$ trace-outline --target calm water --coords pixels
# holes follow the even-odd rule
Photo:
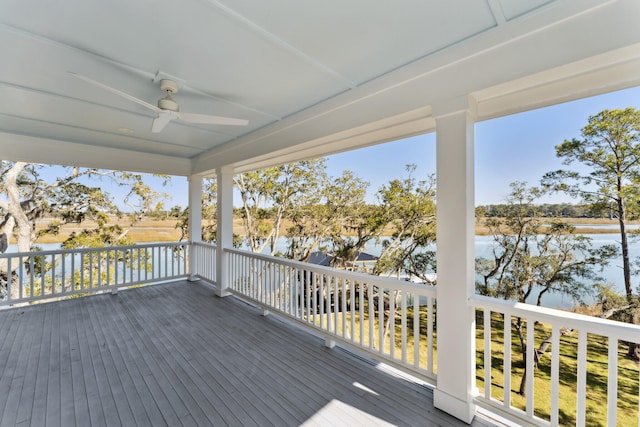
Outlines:
[[[605,283],[613,284],[619,293],[624,294],[624,286],[621,263],[621,259],[615,259],[605,268],[601,275],[605,280]],[[476,236],[475,245],[476,257],[490,257],[493,246],[493,240],[491,236]],[[560,295],[552,294],[543,296],[543,305],[549,307],[571,307],[575,302],[571,299]],[[620,237],[616,234],[596,234],[591,236],[593,247],[600,247],[604,245],[611,244],[617,245]],[[630,255],[631,259],[640,257],[640,240],[635,239],[630,242]],[[380,255],[382,248],[374,243],[370,243],[365,247],[365,252],[375,255]],[[279,239],[278,250],[286,252],[286,238]],[[39,245],[45,250],[54,250],[60,247],[56,244]],[[634,277],[634,290],[637,285],[639,277]],[[9,251],[15,252],[16,248],[11,245]]]
[[[621,259],[614,259],[610,263],[599,275],[605,278],[603,282],[612,284],[617,291],[623,295],[625,291],[621,263]],[[543,298],[542,303],[544,306],[554,308],[558,307],[569,308],[575,305],[573,299],[559,294],[546,294]],[[475,241],[475,247],[476,257],[491,257],[494,242],[492,236],[476,236]],[[619,236],[613,233],[611,234],[598,234],[590,235],[593,247],[599,247],[611,244],[618,245]],[[635,239],[630,242],[630,257],[633,259],[640,256],[640,240]],[[365,246],[365,252],[378,256],[382,250],[381,246],[371,242]],[[286,239],[281,238],[277,247],[279,251],[286,252]],[[638,277],[633,277],[634,283],[634,290],[637,285]],[[586,297],[585,302],[589,303],[593,302],[593,298]],[[536,294],[531,302],[535,303]]]
[[[599,275],[604,279],[602,282],[614,285],[614,289],[621,294],[625,293],[621,258],[615,258],[603,270]],[[476,253],[476,257],[490,257],[492,252],[493,244],[493,240],[491,236],[476,236],[475,245]],[[552,294],[543,296],[543,305],[549,307],[563,307],[567,308],[575,305],[573,299],[557,294]],[[597,248],[606,245],[614,245],[619,246],[619,234],[593,234],[588,236],[592,239],[592,247]],[[640,257],[640,241],[634,240],[630,242],[630,259]],[[593,298],[585,298],[585,302],[593,302]],[[631,277],[635,284],[639,277]]]

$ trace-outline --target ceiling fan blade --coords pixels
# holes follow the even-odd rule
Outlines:
[[[226,125],[245,126],[249,124],[248,120],[242,119],[230,118],[210,115],[178,112],[178,118],[184,122],[202,124],[211,124]]]
[[[176,116],[168,112],[161,112],[154,120],[152,125],[152,129],[151,129],[153,133],[157,133],[161,132],[168,123],[173,120],[177,118]]]
[[[82,80],[106,90],[138,104],[154,111],[158,112],[163,111],[156,106],[126,93],[85,76],[69,71],[68,73]]]

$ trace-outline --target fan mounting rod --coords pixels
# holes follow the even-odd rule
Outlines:
[[[179,87],[178,83],[172,80],[166,79],[164,79],[160,81],[160,88],[164,91],[173,94],[178,92],[179,91]]]

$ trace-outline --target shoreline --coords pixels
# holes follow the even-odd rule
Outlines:
[[[135,242],[140,243],[177,241],[181,233],[176,227],[178,221],[174,219],[159,219],[145,218],[130,229],[129,235]],[[602,218],[560,218],[565,220],[576,227],[576,234],[596,235],[601,234],[619,234],[618,221]],[[83,224],[68,224],[61,227],[61,232],[55,236],[48,235],[37,239],[36,244],[61,243],[69,237],[72,232],[80,232],[84,229],[89,229],[96,225],[89,221]],[[475,236],[482,236],[490,235],[487,227],[483,225],[484,218],[477,218],[475,226]],[[245,235],[242,221],[236,217],[234,221],[234,233],[241,236]],[[36,231],[41,230],[49,223],[49,218],[38,221]],[[640,226],[640,221],[629,221],[627,225],[632,227],[627,231],[632,232]],[[114,218],[109,224],[115,224],[119,221]],[[283,224],[283,230],[288,226],[286,220]],[[12,239],[11,244],[15,244]]]

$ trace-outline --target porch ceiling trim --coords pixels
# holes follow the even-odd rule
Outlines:
[[[0,152],[3,158],[34,163],[69,165],[69,152],[83,158],[83,167],[141,172],[146,173],[161,173],[170,175],[185,176],[190,175],[191,167],[191,160],[177,157],[98,146],[10,133],[0,131]]]
[[[561,2],[522,19],[516,19],[380,77],[298,113],[195,157],[192,170],[198,174],[224,163],[243,170],[259,168],[266,165],[333,153],[394,140],[420,133],[433,131],[435,127],[423,123],[412,131],[407,131],[405,115],[417,111],[435,111],[455,100],[469,97],[478,106],[477,119],[483,120],[630,87],[640,84],[640,33],[637,29],[636,17],[640,10],[640,4],[622,0],[606,2],[589,1],[585,3]],[[359,133],[359,129],[367,128],[386,119],[384,137],[379,131]],[[589,34],[583,43],[579,40],[586,30]]]
[[[222,166],[247,170],[285,162],[326,155],[434,131],[434,118],[467,104],[476,107],[479,121],[640,84],[640,34],[637,23],[640,7],[638,0],[490,0],[461,7],[463,0],[444,2],[433,0],[395,4],[331,0],[305,7],[293,1],[267,5],[257,0],[240,0],[236,2],[185,0],[178,5],[170,0],[156,0],[152,9],[145,2],[72,0],[56,6],[45,0],[7,0],[0,4],[0,40],[4,61],[0,71],[0,141],[3,158],[183,175],[207,174]],[[151,103],[162,96],[157,85],[160,78],[176,79],[182,89],[176,97],[183,111],[249,119],[249,127],[213,126],[172,122],[160,133],[151,133],[152,111],[71,76],[72,70]]]

